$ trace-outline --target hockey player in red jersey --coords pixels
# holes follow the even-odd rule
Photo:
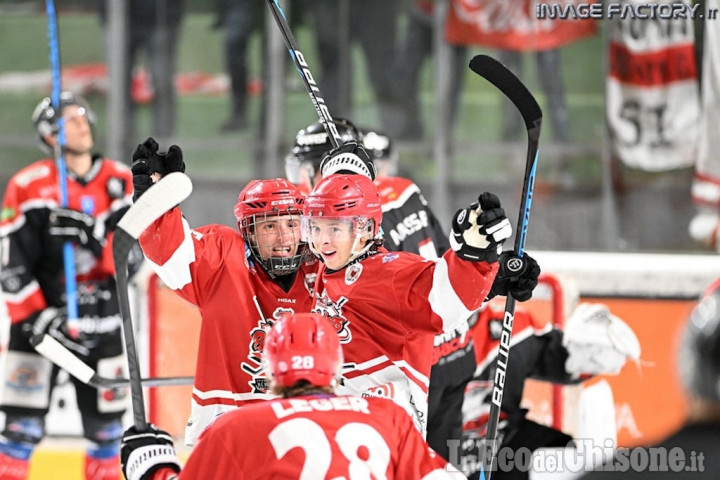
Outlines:
[[[517,450],[522,447],[533,451],[542,447],[566,447],[573,438],[562,431],[526,419],[527,409],[521,407],[525,380],[529,378],[561,384],[579,383],[598,374],[617,374],[629,359],[640,360],[640,345],[636,336],[627,324],[612,314],[604,304],[580,303],[567,321],[564,330],[542,321],[523,308],[516,308],[513,324],[513,333],[500,416],[498,440],[501,446]],[[484,306],[471,330],[476,347],[477,370],[475,376],[468,386],[463,408],[465,441],[461,443],[465,448],[462,469],[471,478],[479,478],[478,442],[485,438],[501,331],[504,317],[504,303],[491,301]],[[517,465],[515,470],[494,472],[492,478],[503,480],[527,480],[529,465]]]
[[[331,169],[328,162],[323,163],[326,154],[332,147],[322,124],[315,123],[299,131],[292,152],[286,159],[287,175],[306,185],[307,189],[332,171],[369,175],[378,190],[382,205],[382,227],[385,248],[391,251],[406,251],[416,253],[433,260],[443,255],[449,247],[448,239],[417,185],[409,179],[393,176],[397,168],[397,155],[388,136],[370,129],[357,129],[349,120],[335,119],[335,124],[344,144],[333,152],[335,157]],[[466,384],[473,376],[475,369],[475,354],[467,323],[463,322],[457,329],[435,336],[432,354],[432,365],[428,395],[427,440],[431,447],[445,458],[450,459],[449,441],[460,441],[462,434],[462,406]],[[525,257],[533,266],[525,268],[522,293],[512,286],[516,298],[520,301],[529,299],[536,284],[540,269],[531,257]]]
[[[222,416],[202,436],[181,472],[169,435],[153,427],[147,432],[137,432],[134,426],[124,433],[122,449],[123,471],[127,480],[159,480],[300,478],[325,479],[343,478],[427,479],[459,479],[464,477],[428,447],[402,408],[387,400],[373,397],[338,396],[333,393],[338,382],[343,355],[335,328],[324,317],[314,314],[295,314],[281,317],[268,333],[263,359],[273,392],[282,398],[247,406]]]
[[[185,443],[192,445],[197,437],[218,415],[249,402],[269,399],[267,378],[262,371],[260,356],[265,338],[265,328],[270,325],[283,313],[309,312],[312,305],[312,292],[317,264],[306,252],[300,240],[299,219],[304,198],[295,186],[283,179],[251,181],[240,193],[235,209],[239,231],[222,225],[208,225],[192,229],[183,217],[179,208],[172,209],[150,226],[140,237],[140,244],[154,270],[167,286],[198,307],[202,318],[199,349],[193,390],[191,415],[186,428]],[[175,171],[184,171],[181,148],[172,145],[167,153],[158,153],[158,145],[151,138],[135,150],[133,167],[136,195],[149,187],[153,174],[163,175]]]
[[[319,182],[307,198],[303,216],[303,235],[312,251],[322,260],[317,282],[315,311],[331,318],[344,346],[346,361],[343,371],[343,392],[390,398],[405,408],[421,432],[426,433],[428,380],[434,334],[450,330],[464,323],[473,312],[479,308],[489,291],[495,277],[501,245],[511,234],[511,227],[495,194],[483,193],[478,202],[456,213],[451,236],[452,248],[435,262],[407,252],[390,252],[382,246],[380,230],[382,215],[380,198],[372,181],[363,175],[332,174]],[[330,153],[329,162],[350,154],[341,147],[336,155]]]
[[[32,116],[42,149],[49,154],[58,142],[58,119],[63,118],[65,139],[63,152],[67,177],[67,206],[63,207],[58,166],[52,157],[37,161],[17,172],[6,185],[0,224],[0,244],[2,248],[2,292],[9,318],[9,340],[3,361],[0,409],[5,413],[5,426],[0,439],[0,478],[7,480],[25,480],[33,450],[45,435],[45,421],[59,369],[35,351],[30,340],[48,333],[94,369],[122,372],[125,361],[111,247],[112,230],[131,203],[131,171],[123,164],[92,153],[94,115],[84,99],[69,92],[61,92],[59,109],[54,108],[49,97],[41,101]],[[126,404],[126,390],[97,390],[71,377],[75,390],[85,438],[89,440],[85,463],[85,479],[117,480],[119,439],[122,432],[121,420]],[[73,335],[68,328],[63,249],[65,242],[72,242],[74,249],[77,308],[80,333]],[[138,263],[143,259],[137,250]]]

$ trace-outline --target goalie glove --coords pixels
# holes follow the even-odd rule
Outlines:
[[[563,345],[569,353],[565,363],[565,369],[575,380],[583,375],[608,374],[618,374],[628,359],[639,360],[641,352],[641,346],[633,330],[622,320],[611,313],[606,305],[600,304],[581,303],[567,321],[563,337]]]
[[[461,209],[456,213],[452,223],[452,230],[449,238],[451,247],[459,257],[465,260],[476,262],[484,261],[489,262],[496,262],[501,252],[504,241],[512,235],[512,228],[508,220],[497,196],[488,192],[484,192],[479,196],[478,200],[465,209]]]
[[[513,251],[507,251],[501,253],[498,260],[499,265],[499,269],[486,299],[487,301],[498,295],[503,296],[507,296],[509,292],[517,301],[522,302],[529,300],[532,296],[533,290],[538,286],[538,280],[541,270],[536,260],[535,260],[525,252],[522,258],[517,256]]]
[[[138,431],[136,427],[131,427],[123,433],[120,451],[122,472],[127,480],[149,480],[153,478],[153,473],[161,469],[167,468],[179,473],[181,469],[181,465],[174,448],[173,441],[169,434],[148,423],[148,431]]]

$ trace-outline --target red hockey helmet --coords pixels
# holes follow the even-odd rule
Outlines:
[[[326,218],[338,218],[360,220],[364,223],[368,220],[373,220],[374,224],[372,233],[375,238],[379,235],[382,218],[381,200],[374,184],[370,179],[362,175],[355,175],[333,174],[321,180],[307,198],[303,210],[303,217],[309,219],[321,217]]]
[[[299,380],[305,380],[315,386],[335,386],[339,377],[343,358],[339,337],[327,318],[315,313],[296,313],[281,316],[269,332],[265,341],[263,352],[263,365],[270,378],[277,386],[288,387],[295,385]]]
[[[302,260],[304,251],[299,226],[300,216],[305,198],[298,188],[285,179],[278,178],[269,180],[253,180],[240,192],[237,203],[234,208],[239,230],[250,247],[253,256],[264,268],[270,275],[280,275],[296,272]],[[262,238],[257,234],[257,226],[262,222],[278,221],[281,217],[294,216],[298,222],[297,228],[291,233],[295,236],[295,252],[290,252],[292,256],[274,256],[270,254],[263,255],[262,250],[273,251],[269,244],[267,249],[263,249]]]

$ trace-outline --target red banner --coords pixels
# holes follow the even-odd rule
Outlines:
[[[595,34],[597,30],[595,21],[591,19],[536,18],[536,0],[451,0],[446,26],[446,38],[449,43],[463,45],[475,45],[492,48],[521,51],[531,51],[555,49]],[[590,4],[587,0],[568,0],[558,3],[577,4]]]

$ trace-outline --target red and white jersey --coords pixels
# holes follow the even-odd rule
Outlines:
[[[51,159],[44,159],[27,166],[14,175],[7,184],[3,201],[0,223],[0,239],[2,243],[2,291],[12,323],[18,323],[50,305],[58,307],[66,304],[63,258],[63,240],[48,234],[48,219],[51,211],[61,206],[57,164]],[[78,283],[94,282],[111,279],[115,273],[112,255],[112,238],[115,225],[131,204],[132,190],[132,177],[129,167],[116,161],[94,156],[92,166],[82,179],[68,171],[67,180],[68,208],[91,215],[99,223],[104,223],[106,228],[106,243],[100,260],[87,250],[75,247],[75,265]]]
[[[489,290],[497,272],[497,263],[463,261],[452,250],[436,261],[425,260],[417,255],[405,252],[389,252],[381,247],[378,252],[362,259],[339,271],[329,272],[322,265],[318,275],[314,311],[330,318],[340,336],[345,360],[342,371],[343,385],[338,388],[338,393],[390,398],[404,408],[412,416],[419,431],[424,435],[426,431],[428,387],[434,336],[438,333],[451,330],[465,322],[481,305]]]
[[[288,293],[270,278],[260,266],[256,265],[241,235],[237,230],[221,225],[209,225],[191,230],[178,207],[164,215],[140,236],[140,244],[148,260],[161,280],[170,288],[198,307],[202,318],[190,418],[187,423],[185,442],[191,446],[197,437],[218,415],[253,401],[270,399],[267,380],[261,366],[261,357],[266,331],[282,313],[308,312],[312,306],[312,289],[314,285],[316,264],[303,263]]]
[[[384,399],[320,395],[313,395],[253,404],[222,416],[203,434],[179,476],[179,480],[206,479],[330,479],[383,478],[388,480],[466,478],[428,447],[403,410],[393,403]],[[153,479],[165,478],[161,471],[154,474]]]

